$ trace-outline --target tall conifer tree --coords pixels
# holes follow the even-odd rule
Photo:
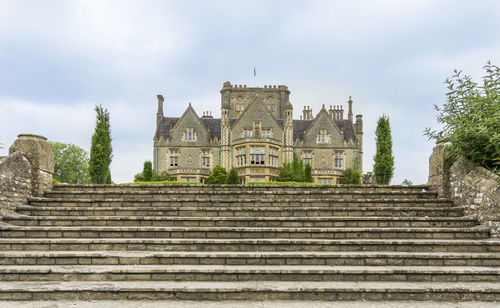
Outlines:
[[[379,119],[377,124],[376,133],[376,154],[374,158],[375,163],[374,166],[374,171],[375,183],[380,184],[389,184],[393,176],[394,170],[394,158],[392,152],[392,143],[391,130],[388,116],[383,115]]]
[[[92,141],[90,153],[89,172],[92,183],[101,184],[111,184],[110,164],[112,160],[112,151],[110,129],[109,112],[100,106],[95,106],[96,114],[96,122],[95,131],[92,137]]]

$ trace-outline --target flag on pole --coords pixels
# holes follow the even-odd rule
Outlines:
[[[254,71],[253,72],[255,77],[256,75],[256,67],[254,67]]]

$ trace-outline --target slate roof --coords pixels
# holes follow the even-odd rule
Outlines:
[[[170,129],[174,127],[180,118],[178,117],[166,117],[161,121],[160,126],[155,135],[154,139],[162,138],[166,139],[170,137]],[[217,137],[220,141],[221,135],[221,118],[201,118],[202,121],[209,131],[210,139]],[[294,124],[294,129],[293,134],[294,140],[299,139],[303,140],[304,133],[310,126],[313,120],[293,120]],[[344,140],[347,140],[351,139],[356,140],[352,124],[347,120],[334,120],[339,129],[344,132]],[[231,119],[231,126],[235,123],[237,119]],[[278,121],[283,127],[283,120],[278,120]]]

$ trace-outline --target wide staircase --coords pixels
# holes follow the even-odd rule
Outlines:
[[[406,300],[487,301],[500,300],[500,241],[491,238],[487,227],[479,226],[475,217],[464,217],[462,208],[454,206],[450,200],[440,199],[425,186],[303,186],[299,187],[257,186],[148,185],[142,186],[108,185],[57,185],[42,198],[30,198],[27,205],[18,205],[16,213],[5,216],[0,225],[0,300],[321,300]]]

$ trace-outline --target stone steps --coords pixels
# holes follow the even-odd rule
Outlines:
[[[492,253],[446,252],[426,252],[346,251],[342,252],[336,251],[317,251],[307,252],[291,251],[269,252],[235,252],[213,251],[208,252],[190,251],[0,251],[0,265],[167,265],[178,264],[189,265],[317,265],[340,266],[465,266],[500,266],[500,254]]]
[[[84,216],[80,217],[64,216],[36,216],[14,215],[4,215],[3,220],[7,223],[22,226],[137,226],[195,227],[320,227],[324,228],[341,227],[391,227],[395,228],[418,227],[437,227],[441,228],[450,227],[471,227],[477,225],[477,220],[472,217],[344,217],[340,216],[306,217],[189,217],[167,216]]]
[[[422,281],[487,282],[494,282],[498,280],[500,273],[500,268],[496,267],[450,266],[443,267],[423,266],[337,266],[315,265],[182,265],[74,265],[70,266],[62,265],[4,266],[0,267],[0,281],[160,281],[286,281],[397,281],[418,282]]]
[[[195,301],[212,300],[266,301],[275,300],[327,300],[331,301],[360,300],[404,300],[469,301],[476,300],[491,301],[500,300],[500,284],[496,282],[406,282],[376,282],[296,281],[243,281],[220,282],[212,281],[208,282],[198,281],[119,281],[85,282],[70,281],[66,282],[38,282],[15,281],[11,282],[0,282],[0,300],[147,300],[191,300]]]
[[[394,217],[459,217],[463,215],[463,208],[459,207],[443,206],[431,208],[427,207],[411,206],[400,207],[392,206],[362,207],[358,206],[344,207],[303,207],[299,208],[295,207],[218,207],[212,206],[200,207],[175,206],[163,207],[159,206],[151,207],[144,206],[136,207],[81,207],[71,208],[71,207],[19,205],[17,207],[17,213],[26,215],[43,216],[162,216],[195,217],[203,216],[214,217],[297,217],[301,216],[312,217],[335,216]]]
[[[448,240],[440,239],[278,239],[274,238],[268,239],[219,239],[165,238],[4,238],[0,237],[0,251],[125,251],[181,251],[218,252],[222,251],[231,252],[314,252],[356,252],[365,251],[388,252],[492,252],[500,253],[500,241],[495,239],[477,239],[473,241],[466,239],[452,239]]]
[[[414,192],[418,193],[423,192],[430,192],[435,194],[437,192],[429,190],[429,185],[414,185],[410,186],[392,185],[278,185],[189,185],[179,184],[167,185],[163,184],[129,185],[112,184],[108,185],[90,184],[86,184],[82,185],[74,184],[69,185],[65,184],[55,184],[50,192],[84,192],[88,193],[99,192],[111,192],[120,194],[126,192],[146,192],[150,193],[175,192],[184,192],[207,193],[223,191],[230,191],[238,193],[245,192],[251,192],[256,194],[265,193],[279,193],[283,192],[287,193],[293,191],[299,194],[302,192],[321,192],[325,191],[338,192],[357,193],[361,192],[366,193],[397,193],[401,192],[406,193]]]
[[[256,196],[262,199],[273,200],[287,198],[296,198],[298,197],[310,199],[427,199],[436,198],[436,193],[428,191],[412,192],[381,192],[343,191],[331,190],[309,191],[262,191],[257,194],[251,191],[209,191],[205,192],[201,191],[164,191],[152,193],[147,191],[125,191],[97,191],[93,192],[79,191],[64,191],[60,192],[56,191],[48,192],[44,195],[48,198],[81,199],[92,199],[96,200],[115,199],[121,199],[132,200],[148,198],[161,200],[173,198],[197,198],[201,195],[205,198],[212,198],[217,199],[230,197],[237,200],[254,198]]]
[[[452,206],[451,200],[445,199],[362,199],[358,200],[352,199],[313,199],[295,198],[287,199],[269,200],[257,197],[239,200],[232,198],[207,198],[199,197],[195,199],[191,198],[167,198],[163,200],[145,199],[128,200],[124,199],[109,199],[105,200],[83,199],[48,198],[33,197],[28,199],[31,206],[88,207],[131,207],[146,206],[151,207],[158,206],[162,207],[175,206],[186,206],[191,207],[195,206],[236,207],[294,207],[298,208],[307,207],[344,207],[355,206],[366,207],[391,206],[400,207],[404,206],[433,207]]]
[[[488,227],[478,226],[476,217],[464,217],[462,208],[454,206],[449,199],[440,199],[425,186],[334,186],[328,185],[277,187],[273,186],[149,185],[56,185],[45,197],[29,198],[29,205],[18,205],[16,214],[5,215],[0,225],[0,300],[98,300],[139,299],[198,300],[472,300],[500,300],[500,240],[490,239]]]
[[[2,223],[0,227],[0,237],[9,238],[67,238],[71,237],[82,238],[128,238],[143,237],[166,238],[246,238],[250,239],[267,238],[289,238],[306,239],[311,238],[334,239],[464,239],[483,239],[489,237],[489,228],[479,227],[441,228],[437,227],[429,228],[422,228],[362,227],[343,228],[339,227],[326,228],[302,227],[194,227],[157,227],[147,226],[125,227],[91,226],[68,227],[64,226],[19,226]]]

